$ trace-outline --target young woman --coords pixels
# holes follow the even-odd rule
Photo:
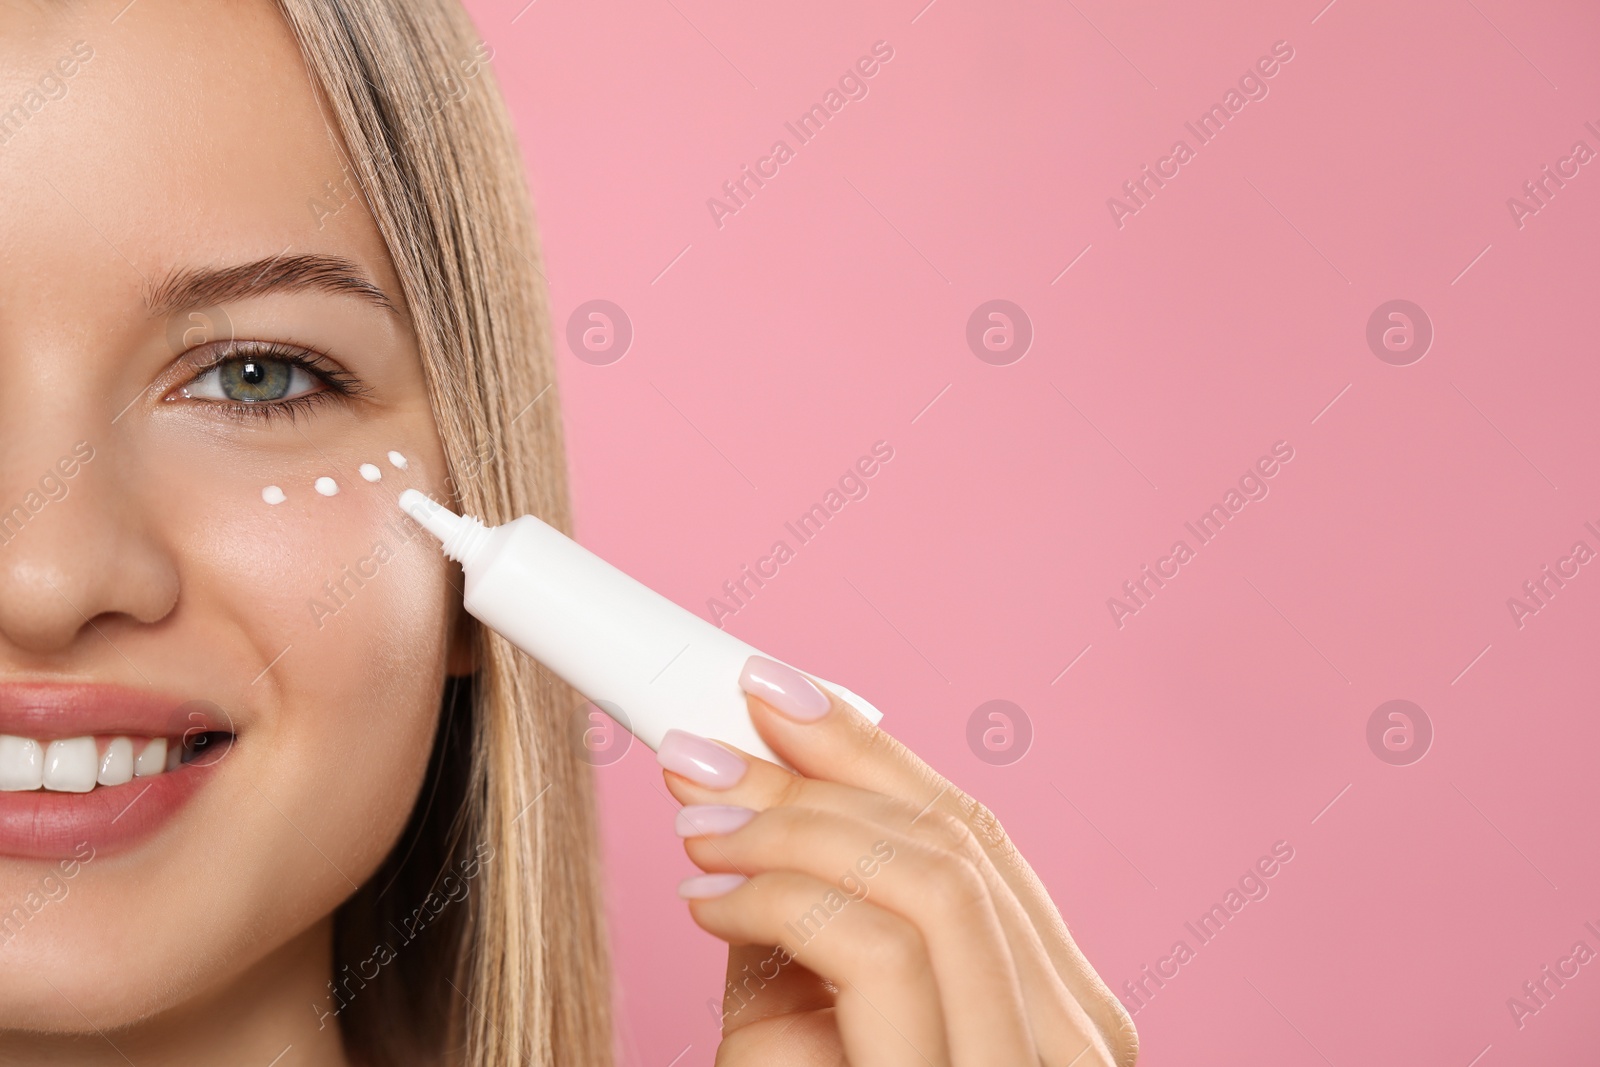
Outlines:
[[[454,0],[256,0],[200,5],[171,0],[0,1],[0,1064],[593,1065],[611,1061],[608,982],[589,782],[568,725],[579,698],[460,611],[459,573],[394,507],[399,490],[414,486],[496,523],[528,512],[567,525],[565,470],[540,267],[518,156],[482,45]],[[1130,1021],[1076,948],[1044,890],[988,811],[800,674],[756,658],[741,677],[757,727],[798,774],[695,737],[677,736],[659,754],[690,857],[707,873],[684,883],[688,917],[731,945],[721,1064],[1130,1065],[1137,1047]],[[786,925],[811,912],[828,918],[801,940]]]

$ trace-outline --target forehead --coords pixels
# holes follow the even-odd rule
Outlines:
[[[290,245],[297,251],[337,251],[375,264],[385,258],[374,226],[353,194],[344,154],[287,25],[270,0],[62,2],[0,1],[0,203],[0,249],[26,250],[26,259],[0,254],[0,283],[15,288],[71,277],[92,282],[100,265],[133,286],[174,266],[277,254]]]

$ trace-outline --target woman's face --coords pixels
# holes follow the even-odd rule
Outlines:
[[[270,2],[0,2],[0,736],[0,869],[0,1030],[88,1031],[243,994],[267,968],[315,976],[294,1010],[315,1021],[311,1001],[325,1002],[328,915],[372,873],[398,838],[424,776],[445,674],[463,668],[453,576],[436,548],[395,507],[402,488],[445,494],[443,457],[395,274],[289,32]],[[154,739],[177,748],[187,732],[198,760],[77,793],[101,774],[117,782],[138,755],[146,772],[163,768]],[[59,787],[18,791],[32,773]]]

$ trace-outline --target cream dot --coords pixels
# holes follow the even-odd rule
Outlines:
[[[283,503],[286,499],[286,495],[282,489],[275,485],[269,485],[262,490],[262,498],[264,502],[270,505],[275,505]]]
[[[315,491],[324,496],[330,497],[335,495],[339,492],[339,488],[335,480],[330,477],[323,476],[316,479],[315,484]]]
[[[377,482],[381,480],[382,476],[381,470],[375,465],[371,463],[365,463],[359,466],[359,471],[362,477],[369,482]]]
[[[408,461],[405,456],[396,451],[388,451],[387,456],[390,463],[395,467],[403,470],[408,468]]]

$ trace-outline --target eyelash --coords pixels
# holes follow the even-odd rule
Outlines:
[[[217,400],[211,398],[189,397],[184,398],[214,407],[225,417],[241,420],[286,417],[291,420],[327,401],[358,398],[367,395],[369,389],[360,379],[339,367],[327,357],[310,349],[292,348],[277,342],[234,342],[217,351],[215,356],[197,365],[186,387],[226,363],[251,358],[279,362],[303,369],[327,388],[316,392],[283,400],[254,402]]]

